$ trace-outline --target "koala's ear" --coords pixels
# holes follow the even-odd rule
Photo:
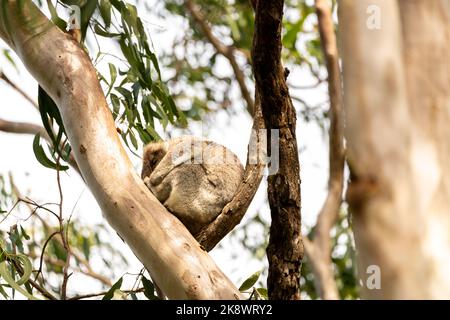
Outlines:
[[[149,176],[154,170],[158,163],[159,163],[166,153],[166,148],[165,144],[160,142],[151,143],[144,147],[143,158],[143,163],[141,177],[142,179]]]

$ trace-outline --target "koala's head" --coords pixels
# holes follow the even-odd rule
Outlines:
[[[141,176],[142,179],[149,176],[154,170],[158,164],[160,162],[167,152],[167,143],[163,142],[154,142],[145,146],[143,156],[143,166]]]

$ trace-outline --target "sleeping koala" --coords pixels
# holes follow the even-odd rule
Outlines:
[[[212,222],[220,213],[226,204],[231,201],[243,177],[244,169],[237,156],[224,146],[200,138],[189,136],[185,136],[164,142],[149,143],[144,149],[143,160],[143,167],[141,176],[148,188],[167,209],[181,220],[181,221],[194,236],[205,226]]]

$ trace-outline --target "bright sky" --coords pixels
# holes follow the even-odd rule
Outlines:
[[[0,132],[0,175],[6,175],[11,171],[16,183],[23,193],[39,203],[48,202],[58,202],[56,172],[40,165],[35,158],[32,149],[33,136],[9,134]],[[297,135],[300,150],[302,202],[302,216],[304,225],[312,226],[325,198],[326,193],[328,158],[325,137],[322,130],[316,124],[308,124],[298,118]],[[225,112],[219,112],[214,120],[214,126],[203,132],[201,123],[190,123],[190,130],[197,135],[203,135],[230,148],[245,163],[248,139],[250,135],[251,120],[244,111],[230,118]],[[86,225],[104,223],[99,207],[90,192],[75,172],[71,168],[67,174],[62,174],[62,186],[64,194],[64,209],[68,216],[73,211]],[[263,268],[267,264],[264,258],[262,262],[254,259],[240,248],[240,244],[226,239],[222,241],[223,248],[215,249],[211,254],[213,258],[226,274],[238,285],[252,273]],[[41,124],[39,112],[17,93],[0,81],[0,118],[8,120],[29,122]],[[157,53],[170,49],[174,36],[186,27],[181,19],[163,20],[154,16],[144,16],[144,21],[152,21],[146,25],[151,36]],[[19,65],[19,74],[1,56],[0,61],[0,69],[17,84],[33,97],[37,97],[37,84],[24,68]],[[265,219],[270,220],[270,212],[265,200],[266,183],[263,182],[250,208],[244,221],[255,214],[259,210]],[[111,243],[125,253],[131,267],[123,272],[138,273],[142,266],[128,248],[112,231]],[[326,86],[316,90],[305,90],[294,92],[312,105],[326,101]],[[311,84],[315,81],[308,73],[294,66],[288,66],[291,71],[288,82],[300,85]],[[84,292],[95,292],[94,284],[82,276],[75,276],[70,279],[69,286]],[[137,171],[140,172],[140,159],[130,154]],[[230,70],[227,64],[224,60],[219,65],[227,74]],[[115,50],[105,43],[101,43],[103,51]],[[123,283],[132,285],[135,277],[127,277]],[[239,100],[238,90],[234,91],[235,100]],[[2,224],[0,228],[4,230],[8,229],[8,225]],[[0,49],[6,45],[0,41]],[[14,219],[9,219],[10,223],[14,223]],[[242,253],[235,256],[236,252]],[[145,14],[143,9],[140,13]]]

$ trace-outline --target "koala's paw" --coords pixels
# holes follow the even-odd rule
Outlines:
[[[149,182],[148,186],[153,185],[151,186],[156,186],[162,183],[163,180],[163,176],[159,174],[155,171],[156,172],[153,172],[149,178]]]
[[[150,178],[148,177],[144,177],[143,181],[146,186],[149,187],[150,187]]]

